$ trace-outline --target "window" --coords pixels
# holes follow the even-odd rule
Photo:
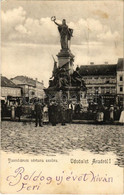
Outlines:
[[[117,81],[115,79],[111,79],[111,82],[114,83]]]
[[[121,75],[120,77],[120,81],[123,81],[123,77]]]
[[[35,92],[33,91],[31,91],[31,95],[35,95]]]
[[[120,92],[124,91],[123,90],[123,87],[120,87]]]
[[[104,93],[105,91],[103,87],[101,89],[101,93]]]
[[[106,88],[106,93],[110,93],[110,88]]]
[[[71,97],[74,99],[77,97],[74,95]]]
[[[105,82],[108,84],[111,82],[108,80]]]
[[[111,93],[115,93],[115,88],[113,86],[111,89]]]

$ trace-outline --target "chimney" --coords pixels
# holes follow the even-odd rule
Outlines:
[[[103,63],[106,65],[108,65],[108,62],[106,61]]]
[[[94,62],[90,62],[90,65],[94,65]]]
[[[35,81],[38,81],[37,77],[36,79],[35,77]]]

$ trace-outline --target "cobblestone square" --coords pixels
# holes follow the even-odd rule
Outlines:
[[[102,154],[104,155],[108,152],[112,152],[117,155],[117,160],[116,164],[121,165],[121,167],[124,163],[123,154],[123,144],[124,140],[123,133],[123,126],[107,125],[99,125],[77,124],[66,124],[64,127],[59,124],[55,126],[52,126],[49,124],[42,127],[35,127],[35,124],[32,122],[14,122],[2,121],[1,142],[1,146],[3,151],[9,152],[26,154],[43,155],[47,155],[68,154],[74,150],[79,149],[83,151],[89,151],[93,153]]]

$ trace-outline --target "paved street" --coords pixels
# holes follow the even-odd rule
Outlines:
[[[87,150],[94,153],[106,154],[106,152],[114,152],[117,156],[117,162],[120,166],[124,163],[122,158],[123,156],[123,152],[122,145],[124,141],[123,132],[124,129],[123,126],[107,125],[98,125],[76,124],[66,124],[66,126],[61,126],[59,123],[57,126],[45,125],[42,127],[33,127],[36,125],[32,122],[18,122],[2,121],[2,128],[1,135],[2,139],[1,146],[4,151],[13,152],[19,153],[19,152],[23,153],[38,154],[50,155],[63,154],[68,154],[72,151],[78,149],[85,151]]]

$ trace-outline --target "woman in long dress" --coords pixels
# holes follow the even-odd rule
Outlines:
[[[114,109],[113,105],[111,105],[109,110],[110,112],[110,120],[111,122],[114,121]]]
[[[124,123],[124,107],[121,113],[119,122],[122,123]]]

